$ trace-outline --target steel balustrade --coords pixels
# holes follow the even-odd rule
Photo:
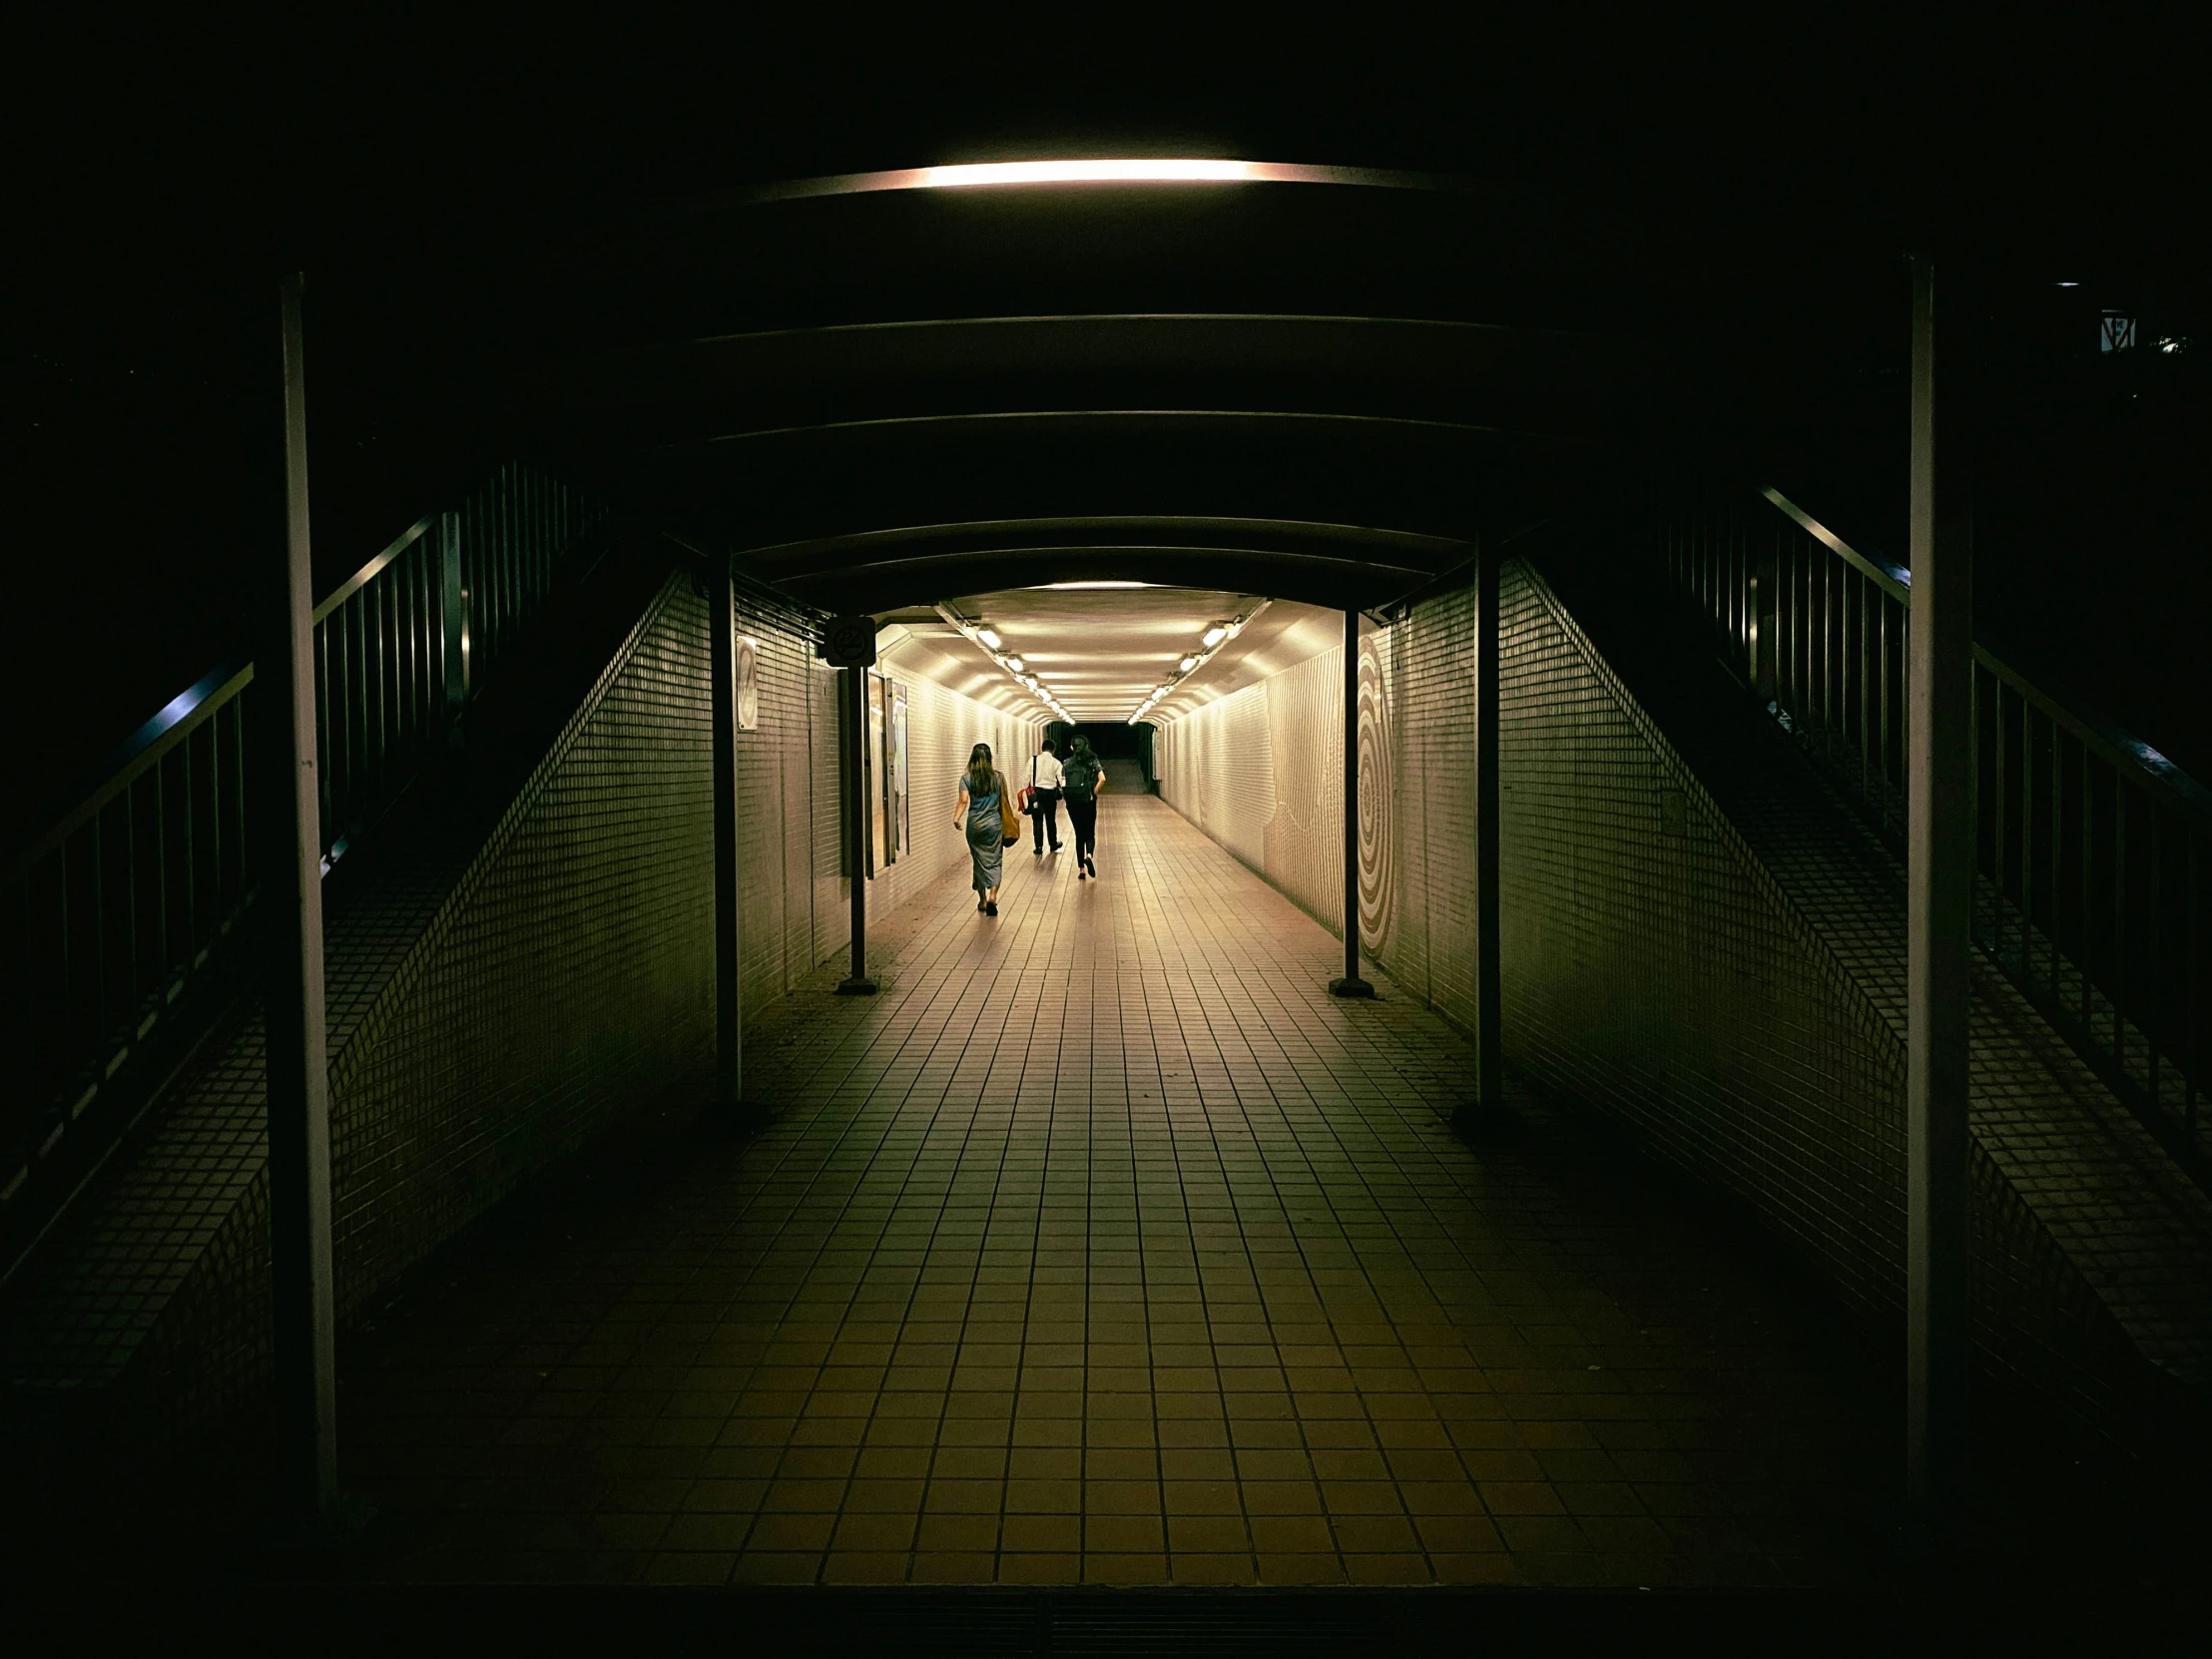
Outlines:
[[[1974,753],[1978,865],[1973,933],[1979,946],[2200,1181],[2207,1181],[2206,1067],[2212,1051],[2212,913],[2204,873],[2212,848],[2212,791],[2073,697],[2037,685],[1980,642],[1974,647]],[[1778,491],[1704,496],[1657,505],[1652,526],[1668,572],[1714,625],[1733,670],[1876,829],[1902,846],[1906,798],[1905,647],[1911,612],[1911,574],[1852,547]]]
[[[237,938],[256,886],[245,794],[255,718],[252,663],[236,659],[177,697],[106,762],[95,785],[11,857],[1,878],[0,1045],[8,1069],[0,1097],[0,1272],[10,1269],[28,1243],[121,1136],[240,988]],[[423,518],[341,583],[313,611],[321,849],[325,873],[424,771],[455,744],[467,702],[520,642],[579,542],[601,516],[571,485],[530,468],[507,465],[453,512]]]

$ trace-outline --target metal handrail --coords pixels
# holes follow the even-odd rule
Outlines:
[[[2212,826],[2212,792],[2153,747],[2129,734],[2115,721],[2068,691],[2063,695],[2037,685],[1997,655],[1989,645],[1976,640],[1974,654],[1977,664],[2047,710],[2073,738],[2091,745],[2108,764],[2131,769],[2144,786],[2165,792],[2177,810],[2189,812]],[[1911,599],[1911,571],[1856,549],[1774,487],[1762,488],[1759,494],[1799,526],[1909,610]]]
[[[1777,489],[1769,487],[1760,491],[1761,496],[1804,530],[1900,602],[1910,604],[1910,570],[1860,552],[1785,496]]]
[[[81,827],[252,682],[255,670],[251,662],[235,659],[215,669],[177,696],[110,755],[95,774],[103,781],[11,856],[0,885],[19,880],[36,860],[55,848],[69,833]]]
[[[236,658],[197,680],[109,756],[90,787],[9,854],[0,882],[0,1044],[10,1075],[0,1082],[0,1256],[12,1255],[35,1218],[49,1214],[122,1132],[161,1074],[224,1004],[235,979],[231,940],[255,889],[247,810],[255,667]],[[457,747],[463,713],[489,670],[512,650],[575,545],[601,515],[561,480],[509,465],[452,511],[423,517],[337,585],[312,611],[322,862],[325,872],[436,758]]]
[[[311,614],[312,623],[324,623],[330,616],[425,535],[437,521],[437,515],[429,515],[419,520],[315,606]]]
[[[1974,933],[1979,948],[2042,1011],[2142,1121],[2201,1180],[2210,1179],[2201,1106],[2212,1056],[2211,904],[2202,870],[2212,851],[2212,791],[2081,699],[2030,679],[1983,639],[1974,644],[1974,764],[1978,865]],[[1657,528],[1667,569],[1713,621],[1735,670],[1805,750],[1893,842],[1902,837],[1906,801],[1905,667],[1911,608],[1911,571],[1854,547],[1774,487],[1757,493],[1780,517],[1763,518],[1744,496],[1707,496],[1669,510]]]

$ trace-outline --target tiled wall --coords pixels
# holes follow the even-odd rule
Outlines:
[[[1509,1062],[1555,1095],[1593,1104],[1634,1129],[1648,1151],[1747,1206],[1864,1317],[1887,1327],[1903,1306],[1904,1050],[1876,998],[1750,847],[1530,565],[1512,562],[1502,580],[1500,912],[1504,1039]],[[1466,1026],[1474,1020],[1472,590],[1431,599],[1363,641],[1362,942],[1401,988]],[[1342,917],[1342,656],[1334,650],[1168,726],[1157,739],[1164,799],[1334,929]],[[2019,1193],[1978,1148],[1974,1173],[1975,1312],[1986,1359],[2069,1402],[2124,1399],[2141,1380],[2110,1315]]]
[[[713,1029],[713,836],[707,607],[681,576],[667,583],[627,652],[555,748],[332,1068],[340,1279],[354,1300],[386,1282],[531,1174],[577,1151],[619,1110],[708,1062]],[[738,624],[756,643],[761,673],[758,728],[737,734],[744,1002],[756,1009],[849,944],[848,886],[839,871],[842,814],[835,794],[838,675],[820,664],[791,619],[748,605]],[[972,741],[1018,746],[1025,734],[1009,717],[922,681],[909,684],[913,850],[871,878],[870,907],[881,913],[967,855],[951,814],[953,779]]]
[[[1239,691],[1162,729],[1154,742],[1161,796],[1212,837],[1330,926],[1342,929],[1341,649]]]
[[[650,1091],[700,1063],[713,1025],[713,812],[708,722],[706,608],[684,580],[666,585],[627,655],[532,779],[332,1067],[333,1161],[341,1306],[370,1293],[524,1179],[584,1144],[632,1089]]]
[[[1715,1187],[1752,1197],[1803,1258],[1821,1262],[1848,1303],[1872,1313],[1896,1307],[1903,1248],[1903,1056],[1877,1015],[1626,693],[1590,659],[1525,566],[1512,566],[1504,583],[1500,699],[1502,986],[1507,1055],[1557,1092],[1597,1103],[1634,1125],[1655,1149]]]
[[[335,1028],[331,1097],[337,1288],[341,1316],[352,1312],[517,1186],[583,1147],[621,1112],[712,1062],[714,953],[708,609],[687,574],[670,578],[489,837],[375,984],[334,988],[367,1008]],[[738,736],[743,996],[755,1010],[848,946],[848,887],[841,871],[837,676],[817,662],[800,618],[742,603],[738,625],[758,646],[759,726]],[[238,1132],[201,1154],[237,1165],[233,1194],[184,1245],[144,1242],[161,1256],[161,1296],[110,1381],[119,1455],[150,1460],[208,1432],[266,1386],[269,1347],[267,1198],[260,1103],[259,1030],[242,1032],[209,1073],[209,1083],[252,1093],[228,1118]],[[926,682],[909,682],[913,849],[870,881],[876,915],[967,858],[951,810],[956,775],[975,740],[1023,756],[1034,728]],[[102,1273],[134,1272],[120,1257]]]

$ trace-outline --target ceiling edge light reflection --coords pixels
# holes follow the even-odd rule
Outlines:
[[[784,181],[717,194],[692,207],[751,206],[822,197],[902,191],[1078,185],[1304,184],[1425,191],[1467,190],[1469,182],[1448,176],[1343,166],[1242,161],[1224,158],[1063,158],[948,165]]]
[[[1002,638],[996,629],[981,621],[962,617],[944,603],[933,606],[939,616],[962,636],[981,649],[995,666],[1062,721],[1072,724],[1073,718],[1051,689],[1034,674],[1023,672],[1026,663],[1018,654],[1001,651]]]
[[[1274,602],[1264,597],[1248,612],[1242,616],[1210,624],[1202,635],[1199,650],[1179,659],[1175,669],[1163,683],[1147,697],[1127,719],[1126,724],[1139,724],[1163,701],[1170,697],[1182,683],[1213,657],[1228,642],[1237,637]]]

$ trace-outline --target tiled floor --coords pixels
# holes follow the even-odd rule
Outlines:
[[[831,998],[832,969],[759,1021],[748,1049],[753,1091],[779,1114],[750,1142],[686,1141],[649,1176],[512,1229],[348,1351],[343,1408],[350,1483],[380,1503],[368,1568],[400,1578],[872,1583],[1831,1583],[1860,1574],[1859,1529],[1896,1462],[1888,1382],[1828,1321],[1629,1175],[1609,1174],[1555,1126],[1506,1147],[1469,1150],[1444,1128],[1470,1067],[1463,1042],[1384,980],[1378,1003],[1338,1003],[1323,990],[1340,950],[1333,936],[1154,799],[1106,801],[1098,883],[1077,882],[1072,864],[1012,852],[1002,916],[977,917],[960,872],[883,928],[896,950],[875,1000]]]

